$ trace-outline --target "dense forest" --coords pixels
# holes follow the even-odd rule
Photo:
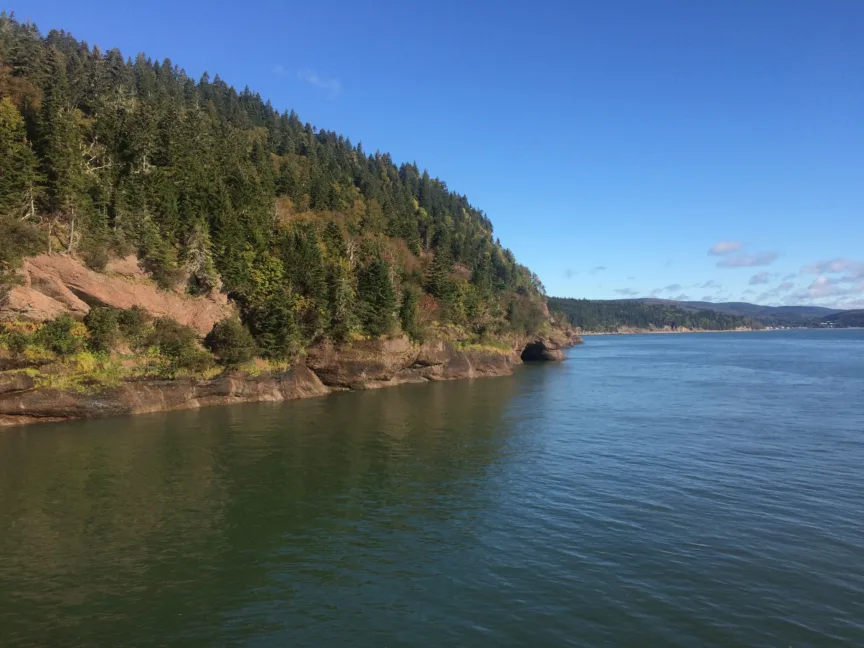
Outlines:
[[[201,294],[223,290],[234,302],[263,355],[279,360],[320,338],[342,340],[404,331],[416,339],[440,322],[479,337],[535,332],[545,321],[545,295],[538,279],[494,238],[492,224],[485,214],[415,163],[396,164],[387,153],[369,152],[344,136],[306,124],[292,111],[280,111],[247,87],[240,91],[205,73],[197,82],[170,60],[155,61],[141,54],[130,60],[114,49],[104,52],[59,30],[42,36],[35,26],[4,14],[0,16],[0,277],[8,286],[23,256],[46,253],[74,255],[98,271],[113,257],[134,254],[160,286]]]
[[[864,310],[849,310],[827,316],[823,318],[822,325],[826,325],[837,328],[847,328],[851,327],[860,328],[864,328]]]
[[[710,330],[731,330],[742,327],[752,327],[758,324],[749,319],[712,310],[687,310],[665,303],[653,303],[634,300],[598,300],[555,298],[548,299],[550,309],[564,314],[573,326],[584,331],[593,332],[611,332],[623,328],[632,328],[655,330],[666,328],[680,328]]]

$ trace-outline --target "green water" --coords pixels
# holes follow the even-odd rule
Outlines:
[[[564,364],[527,367],[508,378],[412,386],[287,403],[240,406],[0,431],[0,646],[864,646],[864,335],[857,331],[818,332],[593,338]]]

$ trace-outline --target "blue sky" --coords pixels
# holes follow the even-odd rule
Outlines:
[[[90,43],[172,60],[196,78],[206,70],[241,88],[247,84],[279,108],[294,108],[303,120],[363,142],[365,149],[390,151],[396,161],[415,161],[487,212],[503,244],[540,275],[551,295],[597,298],[655,295],[662,297],[864,307],[864,2],[857,0],[724,0],[720,2],[613,0],[605,2],[358,2],[339,1],[246,3],[154,1],[143,3],[41,1],[7,5],[21,19],[32,18],[43,32],[59,27]]]

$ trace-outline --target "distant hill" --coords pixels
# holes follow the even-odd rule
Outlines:
[[[597,300],[558,298],[553,297],[548,299],[550,309],[564,314],[572,325],[584,331],[599,332],[608,332],[628,328],[633,329],[654,330],[668,328],[680,328],[710,330],[732,330],[744,327],[761,326],[752,319],[713,310],[698,310],[693,308],[680,306],[675,302],[660,300]]]
[[[850,311],[813,306],[782,306],[776,307],[739,302],[678,301],[655,298],[644,298],[613,300],[597,300],[556,298],[549,298],[549,307],[565,314],[572,325],[587,331],[612,331],[622,328],[657,329],[674,326],[695,329],[727,330],[745,327],[759,328],[770,327],[813,327],[827,325],[838,327],[864,326],[864,310]]]
[[[653,298],[642,298],[630,300],[644,303],[665,304],[673,305],[684,310],[700,311],[707,310],[752,319],[768,326],[806,326],[815,325],[826,317],[844,312],[840,310],[814,306],[780,306],[776,307],[739,302],[724,302],[718,303],[699,301],[683,301],[665,300]]]
[[[823,318],[823,322],[834,326],[838,328],[855,327],[864,327],[864,309],[837,312]]]

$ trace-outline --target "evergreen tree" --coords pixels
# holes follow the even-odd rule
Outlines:
[[[38,178],[37,171],[38,161],[26,137],[24,120],[19,111],[7,97],[0,100],[0,214],[18,218],[35,216],[35,205],[38,192]]]
[[[374,336],[385,335],[391,332],[395,324],[396,296],[390,275],[390,270],[386,262],[376,256],[360,273],[358,294],[360,301],[360,308],[362,324],[367,333]]]

